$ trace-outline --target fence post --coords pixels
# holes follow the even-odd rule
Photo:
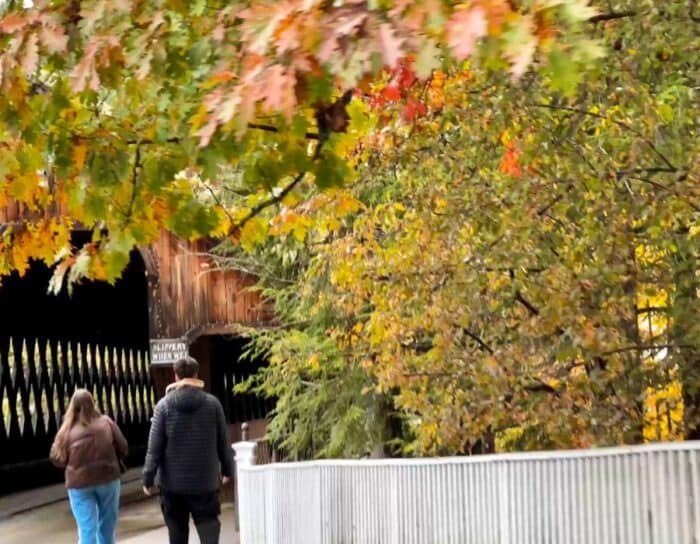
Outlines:
[[[236,443],[232,446],[235,452],[235,463],[236,469],[235,490],[236,512],[238,516],[238,524],[242,543],[249,543],[248,537],[251,533],[250,523],[251,519],[249,510],[250,504],[250,494],[251,490],[248,484],[248,480],[245,476],[245,469],[255,464],[255,454],[256,442],[242,441]]]

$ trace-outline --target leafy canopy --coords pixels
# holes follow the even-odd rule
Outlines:
[[[267,295],[277,302],[279,325],[257,335],[256,346],[270,355],[270,364],[251,385],[280,399],[269,434],[293,455],[341,456],[366,454],[381,446],[395,453],[448,454],[473,452],[497,438],[500,448],[584,447],[697,436],[700,400],[700,271],[700,102],[698,98],[700,33],[686,2],[615,2],[618,17],[590,27],[589,39],[602,39],[610,51],[599,68],[571,81],[577,91],[571,98],[552,90],[548,79],[556,76],[556,62],[541,75],[527,74],[520,85],[511,85],[479,63],[464,71],[433,72],[427,83],[417,80],[418,64],[406,64],[374,85],[365,101],[354,103],[352,126],[366,129],[352,155],[358,161],[356,181],[350,187],[320,194],[308,187],[310,197],[302,203],[288,202],[274,227],[279,237],[259,242],[250,255],[222,246],[222,263],[257,271]]]
[[[503,0],[479,0],[471,2],[363,0],[290,0],[283,2],[84,0],[37,0],[27,9],[18,1],[4,1],[0,11],[0,206],[17,201],[26,209],[22,222],[4,227],[0,239],[0,274],[25,270],[31,257],[58,264],[55,285],[58,289],[67,271],[72,282],[86,275],[112,281],[121,273],[130,247],[151,243],[163,228],[185,237],[229,235],[248,244],[263,237],[256,215],[293,192],[306,176],[320,187],[339,185],[348,179],[347,140],[331,137],[348,129],[347,102],[353,92],[366,92],[384,69],[395,69],[403,58],[415,57],[418,78],[428,78],[435,68],[456,64],[478,53],[491,68],[520,77],[537,57],[536,68],[553,72],[552,84],[568,90],[580,64],[601,53],[596,43],[583,35],[580,26],[598,13],[584,0],[541,0],[519,4]],[[67,232],[77,224],[94,231],[94,240],[74,253],[67,244]],[[233,208],[224,206],[225,174],[239,181],[246,198]]]

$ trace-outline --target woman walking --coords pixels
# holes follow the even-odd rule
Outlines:
[[[121,483],[122,459],[127,455],[127,442],[117,425],[108,416],[102,416],[96,408],[93,397],[89,391],[80,388],[73,395],[60,428],[51,449],[50,457],[53,463],[60,468],[65,468],[65,481],[72,511],[78,527],[80,544],[115,544]]]

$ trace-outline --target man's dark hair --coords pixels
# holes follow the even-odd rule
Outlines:
[[[199,372],[199,364],[196,359],[188,356],[180,359],[174,364],[174,369],[176,376],[180,379],[191,378],[196,378]]]

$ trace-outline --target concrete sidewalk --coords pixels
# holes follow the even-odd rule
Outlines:
[[[134,533],[123,533],[118,536],[117,541],[120,544],[168,544],[168,533],[166,527],[162,526],[160,528],[146,532]],[[222,527],[220,544],[240,544],[239,536],[234,527],[234,512],[232,503],[222,504],[222,513],[221,517]],[[193,525],[191,523],[190,537],[189,544],[200,544],[199,538]]]
[[[63,483],[0,497],[0,521],[13,516],[48,506],[66,500],[66,490]],[[143,499],[143,494],[141,488],[141,468],[136,468],[127,471],[122,478],[122,505]]]
[[[77,532],[67,499],[65,489],[60,485],[0,498],[0,543],[5,544],[30,544],[34,542],[47,542],[53,544],[75,544],[77,540]],[[122,505],[116,541],[120,544],[168,544],[168,537],[157,498],[145,498],[141,490],[140,469],[126,473],[122,490]],[[225,501],[230,498],[230,493],[225,493],[221,519],[222,523],[221,544],[239,544],[238,536],[235,531],[233,503]],[[192,527],[190,543],[199,544],[196,532]]]

